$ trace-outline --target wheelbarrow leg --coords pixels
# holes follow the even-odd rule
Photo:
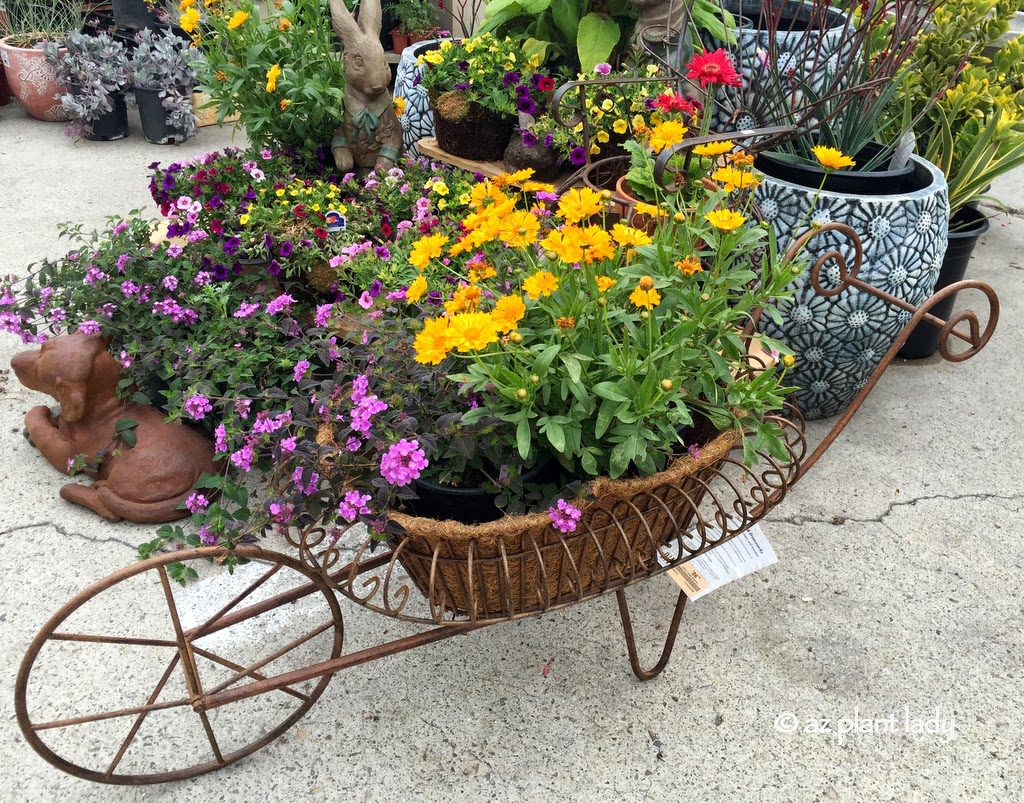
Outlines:
[[[687,598],[684,592],[680,592],[676,603],[671,622],[659,660],[649,671],[641,668],[635,641],[633,628],[624,589],[618,589],[616,595],[620,616],[623,628],[632,671],[640,681],[648,681],[658,676],[666,667],[672,652],[681,621]]]

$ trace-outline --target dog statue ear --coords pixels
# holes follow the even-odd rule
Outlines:
[[[81,420],[85,414],[86,402],[86,388],[84,383],[74,382],[67,382],[57,378],[55,396],[61,407],[61,418],[70,423],[74,423]]]

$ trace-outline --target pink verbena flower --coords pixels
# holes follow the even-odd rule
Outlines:
[[[281,312],[287,311],[295,301],[293,297],[287,294],[282,294],[269,302],[266,308],[266,312],[272,315]]]
[[[198,532],[198,536],[201,543],[205,546],[211,546],[217,544],[217,537],[210,526],[211,525],[202,525]]]
[[[185,505],[189,512],[195,514],[200,512],[208,507],[209,501],[203,494],[197,493],[192,493],[186,501]]]
[[[281,452],[290,453],[294,452],[297,445],[297,437],[294,436],[283,439],[280,443]]]
[[[354,490],[347,493],[339,504],[338,513],[346,521],[350,523],[354,522],[360,515],[370,515],[372,512],[366,503],[372,498],[369,494],[362,494]]]
[[[582,515],[582,511],[578,508],[567,502],[563,499],[559,499],[556,506],[550,507],[548,513],[554,527],[562,533],[574,532]]]
[[[242,399],[235,402],[234,407],[236,414],[243,419],[247,419],[249,415],[252,401],[248,399]]]
[[[85,335],[100,334],[100,326],[98,322],[94,320],[87,320],[81,322],[78,327],[78,331]]]
[[[260,307],[260,303],[255,303],[243,302],[233,314],[233,317],[238,318],[247,318],[252,316]]]
[[[229,459],[232,464],[248,473],[251,469],[255,456],[251,447],[247,446],[231,454]]]
[[[207,397],[198,394],[192,396],[186,400],[184,407],[185,411],[195,420],[202,420],[206,414],[213,410],[212,405]]]
[[[222,423],[215,428],[215,453],[223,453],[227,451],[227,435],[226,426]]]
[[[366,436],[370,434],[372,416],[388,409],[388,405],[373,395],[369,395],[362,398],[353,408],[350,415],[352,429]]]
[[[316,307],[315,321],[315,325],[319,327],[325,327],[330,320],[334,304],[323,304]]]
[[[404,438],[391,446],[381,459],[380,468],[381,475],[390,483],[397,486],[403,486],[407,485],[419,477],[421,473],[429,464],[417,440],[409,440]]]
[[[691,458],[695,460],[700,458],[702,451],[700,445],[695,442],[687,447],[688,454]]]
[[[167,275],[162,279],[162,284],[165,289],[169,291],[174,291],[178,286],[178,278],[172,275]]]

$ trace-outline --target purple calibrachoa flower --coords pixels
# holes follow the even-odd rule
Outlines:
[[[193,514],[199,513],[207,508],[209,504],[209,500],[202,494],[198,493],[192,493],[186,501],[185,505],[189,512]]]
[[[202,395],[196,394],[187,399],[184,405],[185,410],[194,420],[202,420],[208,412],[212,412],[213,408],[208,398]]]
[[[300,360],[295,365],[293,371],[293,380],[297,383],[301,381],[309,370],[311,366],[310,362],[307,360]]]
[[[594,70],[596,74],[600,75],[605,76],[609,75],[612,69],[610,64],[605,62],[595,64]]]
[[[556,506],[549,507],[548,514],[555,529],[563,533],[574,532],[582,515],[582,511],[578,508],[567,502],[563,499],[559,499]]]
[[[390,446],[381,459],[380,466],[380,475],[390,483],[397,486],[403,486],[407,485],[419,477],[423,469],[427,468],[429,464],[426,459],[425,452],[421,449],[417,440],[402,439]]]
[[[346,493],[339,505],[338,511],[340,516],[346,521],[350,523],[354,522],[361,515],[370,515],[372,512],[366,503],[370,501],[371,497],[369,494],[362,494],[354,490]]]

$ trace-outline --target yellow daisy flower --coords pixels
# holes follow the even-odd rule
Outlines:
[[[520,320],[524,317],[526,310],[525,304],[520,296],[516,295],[503,296],[496,304],[491,314],[492,319],[499,333],[508,333],[517,327]]]
[[[275,91],[276,89],[277,82],[282,73],[282,70],[279,64],[275,64],[267,71],[266,78],[266,92],[270,93]]]
[[[639,280],[638,284],[631,293],[629,297],[630,301],[638,307],[650,310],[657,306],[661,300],[660,294],[654,287],[654,283],[652,278],[648,276],[644,276]]]
[[[622,223],[616,223],[612,229],[612,236],[620,246],[643,246],[651,244],[654,240],[645,232]]]
[[[599,275],[594,278],[598,288],[601,293],[605,293],[616,284],[616,280],[607,276]]]
[[[426,278],[420,273],[416,278],[409,286],[406,292],[405,299],[408,303],[415,303],[426,293],[428,286]]]
[[[550,271],[538,271],[526,278],[523,283],[523,290],[532,298],[538,298],[550,295],[558,289],[559,285],[557,278]]]
[[[730,139],[724,141],[714,142],[695,146],[692,151],[698,155],[708,157],[716,157],[728,153],[733,150],[734,144]]]
[[[702,265],[698,257],[690,255],[674,263],[675,267],[685,276],[690,276],[696,273],[704,271]]]
[[[481,312],[467,312],[454,315],[449,319],[447,336],[447,340],[460,352],[465,352],[473,350],[480,350],[497,341],[498,337],[498,331],[497,326],[490,314]]]
[[[705,215],[705,219],[713,225],[717,229],[728,232],[737,229],[745,223],[746,219],[743,215],[732,210],[724,209],[717,209]]]
[[[415,361],[421,364],[435,365],[441,363],[447,355],[450,347],[448,332],[449,323],[448,318],[441,318],[427,319],[424,323],[424,328],[417,335],[414,341]]]
[[[568,190],[561,198],[558,205],[558,214],[564,218],[567,223],[579,223],[596,215],[604,209],[605,204],[601,194],[587,187]]]
[[[533,245],[536,241],[540,227],[540,223],[534,215],[526,211],[517,211],[502,219],[498,231],[498,236],[505,244],[512,247],[525,248]]]
[[[649,137],[649,144],[654,151],[661,152],[681,142],[689,129],[677,120],[669,120],[661,123],[652,128]]]
[[[424,270],[431,260],[441,257],[442,248],[449,238],[439,234],[426,236],[414,243],[409,256],[409,262],[419,270]]]
[[[228,22],[228,28],[233,30],[238,28],[245,23],[250,16],[248,12],[238,10],[230,18]]]
[[[856,162],[840,150],[835,148],[824,146],[816,146],[811,149],[818,162],[825,168],[829,170],[838,170],[843,168],[856,166]]]

